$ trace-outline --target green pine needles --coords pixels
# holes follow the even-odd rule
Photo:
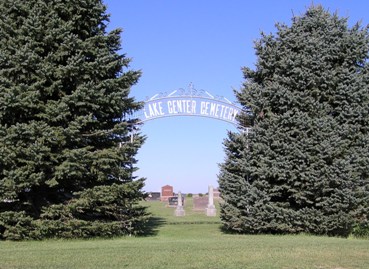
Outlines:
[[[130,60],[120,53],[120,30],[106,32],[106,26],[109,18],[105,7],[100,0],[73,1],[69,0],[14,0],[0,2],[0,239],[24,239],[28,238],[108,236],[139,233],[146,216],[145,210],[137,204],[144,196],[142,189],[145,180],[133,178],[135,156],[144,139],[138,134],[132,144],[128,143],[135,120],[126,122],[125,117],[140,109],[142,104],[129,97],[130,87],[137,82],[141,72],[127,70]]]
[[[221,217],[226,230],[242,233],[294,233],[305,232],[314,234],[348,236],[354,228],[368,222],[369,183],[369,68],[368,63],[369,41],[368,28],[364,28],[357,24],[350,28],[346,19],[330,13],[320,6],[311,6],[303,16],[293,18],[291,26],[278,24],[276,34],[263,34],[255,46],[258,59],[255,70],[248,68],[243,69],[245,81],[242,89],[235,94],[242,105],[252,110],[254,116],[252,130],[248,136],[245,132],[229,133],[229,138],[225,141],[226,161],[222,164],[219,179],[220,188],[224,202],[221,208]],[[238,119],[242,125],[245,114]]]

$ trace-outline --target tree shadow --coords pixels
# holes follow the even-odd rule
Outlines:
[[[142,232],[143,233],[138,236],[143,237],[155,236],[158,234],[159,230],[159,228],[166,224],[167,222],[164,218],[155,216],[150,216],[148,221],[145,224],[142,231]]]

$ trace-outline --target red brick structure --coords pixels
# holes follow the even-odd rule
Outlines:
[[[174,196],[173,187],[174,186],[166,185],[161,188],[161,201],[168,201],[168,198]]]

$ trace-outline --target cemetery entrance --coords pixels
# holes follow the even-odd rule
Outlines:
[[[227,136],[227,131],[238,131],[237,124],[237,116],[242,112],[241,108],[225,97],[215,95],[208,91],[194,89],[191,84],[188,90],[180,89],[171,91],[167,93],[159,93],[147,98],[144,103],[144,107],[137,116],[144,124],[140,127],[142,134],[146,135],[147,139],[137,155],[139,171],[135,174],[146,178],[145,192],[160,192],[162,186],[172,185],[174,193],[181,192],[185,194],[207,194],[209,185],[217,187],[217,176],[219,169],[218,164],[224,160],[224,152],[222,143]]]

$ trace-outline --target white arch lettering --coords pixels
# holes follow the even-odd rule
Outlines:
[[[237,119],[237,115],[239,115],[242,109],[223,97],[217,97],[217,98],[205,91],[201,91],[200,93],[192,88],[188,93],[182,89],[174,91],[170,94],[158,94],[144,102],[143,112],[141,116],[138,115],[139,120],[142,122],[159,118],[175,116],[192,116],[212,118],[228,122],[233,124],[238,125]]]

